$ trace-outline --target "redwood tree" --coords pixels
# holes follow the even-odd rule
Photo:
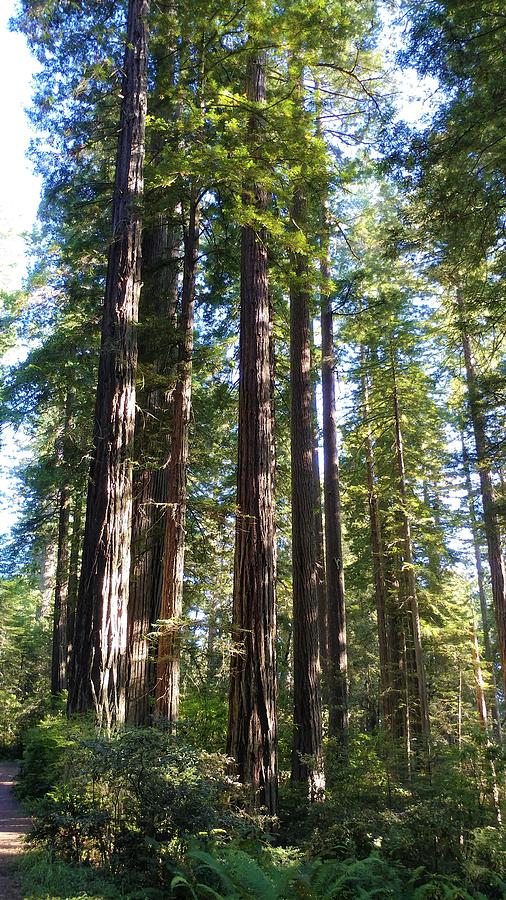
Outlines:
[[[71,657],[68,714],[94,709],[99,723],[108,726],[123,721],[125,714],[125,681],[132,500],[132,450],[135,416],[135,381],[137,358],[136,328],[140,287],[141,241],[141,209],[147,93],[147,57],[149,0],[129,0],[120,121],[113,200],[112,237],[110,245],[102,323],[101,346],[94,423],[94,443],[88,491],[82,565],[76,612],[74,648]]]
[[[235,544],[231,671],[227,752],[235,761],[240,781],[251,785],[259,801],[274,815],[277,809],[276,652],[274,489],[274,463],[271,373],[271,328],[267,262],[266,229],[257,223],[267,206],[268,196],[262,185],[254,182],[244,186],[244,205],[253,207],[252,222],[243,225],[241,245],[240,332],[239,364],[240,368],[236,531]],[[253,152],[260,139],[262,121],[258,109],[266,103],[266,53],[252,51],[248,61],[247,80],[247,97],[251,107],[248,131],[250,148]]]
[[[177,377],[174,391],[170,454],[166,470],[167,481],[165,530],[160,618],[162,622],[162,631],[159,639],[156,677],[155,698],[157,716],[174,723],[178,720],[179,710],[180,657],[180,620],[182,615],[186,509],[186,486],[188,455],[188,437],[191,409],[195,285],[199,239],[199,208],[197,190],[193,187],[190,193],[189,221],[184,236],[184,263],[180,325],[180,344]]]
[[[292,527],[293,617],[294,703],[294,725],[291,774],[292,781],[307,783],[310,798],[314,800],[322,793],[324,782],[322,755],[322,716],[318,625],[317,560],[315,537],[313,455],[312,398],[310,347],[310,296],[308,255],[305,247],[293,252],[290,291],[290,373],[291,395],[291,481]],[[299,175],[293,191],[292,218],[295,230],[303,236],[306,232],[308,206],[304,173]],[[303,79],[300,71],[297,75],[298,94],[294,117],[295,130],[299,138],[306,140],[302,113],[303,103]]]
[[[328,225],[325,204],[322,204],[322,255],[321,266],[322,284],[321,307],[323,436],[325,533],[326,558],[328,659],[326,668],[329,711],[329,736],[342,740],[346,735],[348,727],[348,700],[346,622],[339,469],[337,434],[337,417],[334,360],[333,316],[329,286],[330,275]]]

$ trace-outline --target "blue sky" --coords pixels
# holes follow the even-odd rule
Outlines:
[[[20,288],[26,272],[26,241],[22,234],[30,231],[35,220],[40,195],[40,180],[33,174],[31,164],[26,157],[31,135],[25,109],[29,106],[31,93],[31,80],[36,68],[36,62],[31,56],[23,36],[9,31],[8,20],[16,11],[16,0],[0,0],[0,83],[2,87],[2,118],[7,126],[0,144],[0,170],[3,174],[0,196],[0,290],[12,291]],[[7,532],[17,517],[20,499],[16,494],[16,483],[10,474],[11,467],[20,459],[27,439],[20,433],[15,436],[10,428],[3,431],[0,455],[0,534]],[[11,352],[7,361],[15,358]]]
[[[31,136],[25,110],[29,106],[31,90],[31,78],[36,69],[36,64],[29,51],[23,36],[9,31],[7,23],[16,10],[16,0],[3,0],[0,4],[0,82],[3,86],[2,97],[2,119],[9,124],[0,145],[0,169],[4,174],[0,196],[0,229],[2,244],[0,282],[4,289],[18,287],[25,270],[24,243],[19,234],[30,229],[34,221],[39,200],[40,182],[33,174],[30,162],[25,158]]]

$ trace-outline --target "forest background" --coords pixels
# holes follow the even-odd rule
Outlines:
[[[43,187],[39,218],[31,239],[30,271],[22,290],[3,290],[2,424],[30,448],[17,470],[22,513],[2,547],[1,731],[4,753],[24,753],[21,790],[36,814],[34,842],[43,848],[27,865],[28,880],[104,878],[100,890],[113,892],[134,881],[137,896],[504,896],[506,865],[503,831],[504,760],[502,742],[506,656],[506,580],[504,556],[504,380],[502,50],[506,20],[497,3],[410,3],[398,8],[352,3],[216,4],[25,1],[14,20],[38,62],[30,117],[36,138],[30,154]],[[425,120],[399,99],[399,77],[431,93]]]

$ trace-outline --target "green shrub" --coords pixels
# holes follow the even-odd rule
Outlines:
[[[80,733],[78,726],[52,717],[30,731],[21,777],[21,795],[36,800],[34,827],[30,838],[33,844],[50,849],[67,861],[94,865],[120,874],[132,869],[149,884],[172,877],[174,864],[195,836],[203,841],[219,828],[225,834],[258,832],[255,821],[240,809],[242,789],[226,776],[225,758],[196,750],[165,732],[154,729],[125,730],[111,737],[97,737],[86,723]]]

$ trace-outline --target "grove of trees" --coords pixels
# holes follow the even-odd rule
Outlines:
[[[40,66],[34,79],[32,161],[44,184],[28,279],[20,295],[2,298],[6,348],[19,340],[29,349],[2,372],[1,417],[30,444],[30,460],[18,473],[24,513],[1,552],[0,602],[5,626],[0,643],[2,745],[22,751],[26,798],[51,797],[60,818],[38,807],[38,840],[68,859],[123,874],[146,838],[139,890],[163,890],[159,896],[497,897],[506,896],[505,763],[502,741],[506,682],[506,347],[505,245],[506,147],[504,124],[506,16],[497,0],[407,0],[395,6],[352,0],[217,0],[213,5],[199,0],[22,0],[12,26],[23,33]],[[433,93],[426,119],[407,125],[400,84],[413,69]],[[395,68],[387,43],[399,43]]]

